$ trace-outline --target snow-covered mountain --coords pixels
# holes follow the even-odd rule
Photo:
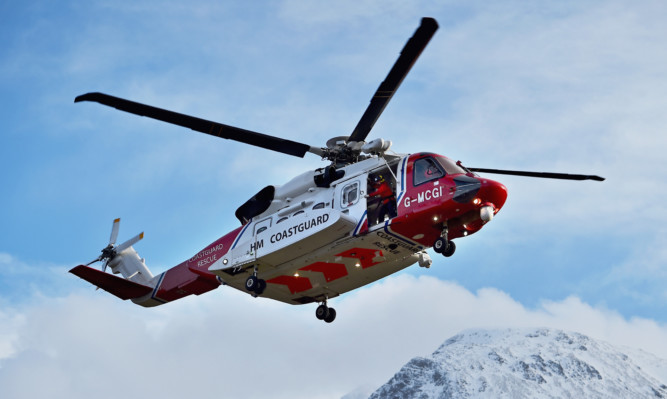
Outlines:
[[[630,349],[625,350],[580,334],[549,329],[508,329],[504,330],[470,330],[449,339],[429,357],[416,357],[411,360],[388,382],[373,393],[369,399],[392,398],[417,398],[421,399],[464,398],[667,398],[667,362],[645,352]]]

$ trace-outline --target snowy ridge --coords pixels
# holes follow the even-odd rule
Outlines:
[[[667,362],[645,352],[636,360],[610,344],[590,338],[582,334],[550,329],[507,329],[503,330],[470,330],[449,339],[429,357],[416,357],[411,360],[388,382],[373,393],[369,399],[392,398],[636,398],[667,398],[667,386],[662,371],[667,370]],[[646,370],[639,365],[650,364]]]

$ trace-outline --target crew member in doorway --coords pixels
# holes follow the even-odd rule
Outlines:
[[[394,194],[388,182],[384,179],[382,175],[371,175],[369,178],[371,188],[367,196],[369,198],[368,202],[369,208],[369,221],[372,226],[383,221],[388,218],[396,217],[396,206]],[[371,207],[374,207],[374,211],[371,213]]]

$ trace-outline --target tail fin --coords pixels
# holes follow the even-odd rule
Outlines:
[[[79,265],[70,270],[71,273],[110,293],[124,300],[138,298],[148,294],[154,289],[152,287],[130,281],[83,265]]]

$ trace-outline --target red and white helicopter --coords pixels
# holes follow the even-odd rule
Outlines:
[[[597,176],[468,168],[443,156],[427,152],[400,155],[388,152],[391,142],[380,139],[365,141],[373,126],[438,27],[434,18],[423,18],[419,27],[404,47],[398,59],[372,98],[370,104],[350,136],[334,137],[322,148],[238,128],[134,102],[100,93],[89,93],[76,97],[75,102],[93,101],[124,111],[178,125],[221,138],[229,139],[298,157],[311,153],[331,162],[328,166],[303,173],[281,186],[270,185],[262,189],[235,211],[241,226],[211,243],[189,259],[154,277],[132,246],[143,237],[143,233],[116,246],[120,218],[114,221],[109,244],[93,262],[75,267],[70,272],[124,300],[130,299],[136,304],[147,307],[161,305],[193,294],[199,295],[225,285],[259,296],[293,304],[318,303],[316,318],[332,323],[336,316],[335,310],[326,305],[329,299],[380,279],[416,263],[427,268],[433,262],[425,250],[430,249],[449,257],[456,250],[453,240],[478,232],[501,209],[507,199],[507,190],[501,183],[479,176],[473,172],[497,173],[533,177],[579,180],[605,180]],[[104,261],[102,271],[88,266],[96,261]],[[107,265],[114,274],[106,273]]]

